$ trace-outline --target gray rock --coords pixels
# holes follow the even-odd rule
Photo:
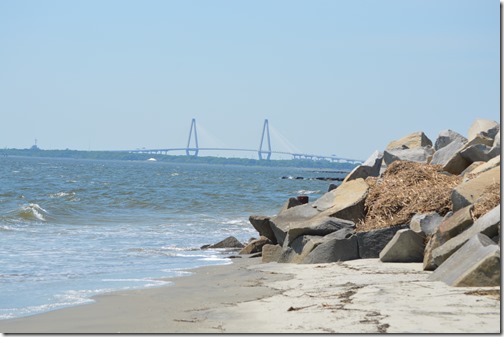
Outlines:
[[[500,160],[501,156],[499,155],[486,162],[478,166],[468,173],[477,174],[487,171],[494,168],[498,166],[500,166],[501,161]]]
[[[404,224],[402,225],[394,226],[382,229],[379,229],[367,232],[359,232],[356,234],[358,242],[359,254],[361,258],[378,258],[380,253],[386,245],[392,238],[398,230],[408,228],[409,224]]]
[[[433,260],[435,265],[439,267],[445,261],[472,237],[479,233],[483,234],[489,237],[493,237],[498,235],[500,224],[500,205],[499,205],[475,221],[473,225],[466,230],[441,245],[432,251]]]
[[[462,143],[467,143],[467,139],[465,137],[454,131],[448,129],[440,132],[435,142],[434,147],[435,150],[438,151],[446,146],[455,140],[459,140]]]
[[[215,244],[210,245],[205,248],[234,248],[242,248],[244,247],[243,243],[242,243],[234,237],[230,236]]]
[[[288,199],[288,200],[284,205],[280,211],[281,212],[282,212],[293,207],[295,207],[303,204],[298,198],[292,197]]]
[[[463,139],[457,138],[445,146],[434,153],[432,159],[430,163],[433,165],[439,165],[443,166],[443,170],[453,174],[459,174],[471,164],[467,160],[460,155],[460,151],[462,150],[466,143]]]
[[[326,193],[313,203],[313,207],[319,211],[324,215],[357,222],[364,218],[364,205],[369,189],[369,185],[361,178],[349,181],[343,183],[336,189]]]
[[[308,254],[318,245],[322,242],[324,237],[320,236],[303,235],[296,238],[291,244],[291,246],[287,247],[284,246],[282,253],[278,261],[280,263],[301,263]]]
[[[238,253],[241,255],[259,253],[257,252],[262,252],[262,247],[266,244],[272,244],[271,240],[263,236],[262,236],[258,239],[252,240]]]
[[[327,263],[352,260],[360,258],[359,254],[357,238],[350,229],[345,228],[325,236],[320,244],[319,244],[303,259],[302,263],[308,264],[319,263]]]
[[[433,148],[429,146],[425,147],[408,149],[398,149],[388,150],[384,151],[383,160],[387,166],[393,162],[397,160],[409,161],[423,163],[428,163],[431,161],[432,157],[435,152]]]
[[[423,233],[428,236],[433,235],[437,230],[440,224],[443,220],[442,216],[435,212],[431,212],[429,213],[417,214],[413,216],[410,222],[410,229],[417,233]]]
[[[421,262],[423,261],[425,245],[425,236],[423,232],[417,233],[410,229],[403,229],[397,231],[393,237],[379,254],[379,257],[382,262]]]
[[[486,162],[495,157],[500,155],[500,147],[491,147],[487,145],[481,144],[477,144],[464,148],[460,153],[460,155],[469,162],[471,163],[475,162],[480,161]]]
[[[253,215],[249,217],[249,221],[256,230],[258,231],[259,235],[266,237],[270,240],[271,240],[273,244],[277,244],[277,240],[271,227],[270,221],[270,217],[266,216],[263,216]]]
[[[500,247],[484,234],[477,234],[471,238],[456,252],[452,255],[438,268],[430,275],[429,280],[437,281],[441,281],[449,285],[459,287],[475,287],[500,286],[501,271],[500,256]]]
[[[446,242],[469,228],[473,224],[473,220],[472,215],[473,205],[469,205],[465,207],[454,212],[452,216],[442,221],[443,222],[439,225],[438,234],[441,242]]]
[[[451,196],[453,206],[453,210],[456,211],[474,203],[484,192],[486,188],[492,184],[500,181],[500,167],[498,166],[491,169],[480,174],[476,177],[468,181],[462,183],[453,189]]]
[[[286,245],[291,246],[291,242],[301,235],[309,235],[324,236],[339,230],[343,228],[349,228],[353,230],[355,228],[355,224],[351,221],[346,220],[332,217],[320,216],[315,218],[310,221],[303,222],[299,222],[291,225],[287,232],[286,237],[284,241],[284,246]]]
[[[493,147],[497,147],[500,148],[501,146],[501,142],[500,129],[499,131],[496,135],[494,139]]]
[[[290,227],[295,227],[295,226],[312,220],[312,219],[317,216],[321,214],[316,208],[312,207],[312,203],[300,205],[286,210],[281,212],[276,216],[269,219],[269,223],[275,239],[275,242],[277,242],[281,245],[283,245],[285,238]],[[269,238],[266,234],[265,236]]]
[[[436,269],[437,265],[434,263],[434,259],[432,255],[432,251],[439,247],[440,247],[441,243],[438,238],[438,234],[435,234],[431,236],[426,245],[424,252],[423,266],[423,270],[427,270],[431,271]]]
[[[278,245],[276,245],[267,244],[262,247],[262,261],[263,263],[276,262],[279,260],[282,254],[283,250],[281,246],[277,244]]]
[[[478,134],[483,133],[487,135],[495,137],[495,136],[499,130],[499,125],[497,122],[489,120],[483,119],[478,119],[473,122],[468,131],[468,137],[469,141],[475,138]]]
[[[398,140],[393,141],[388,144],[386,150],[401,149],[409,148],[407,149],[419,148],[427,146],[432,146],[432,142],[424,133],[420,131],[421,132],[416,132],[408,135]]]
[[[379,176],[383,157],[383,152],[375,151],[363,164],[356,167],[348,174],[344,180],[344,182],[360,178],[364,179],[370,176],[374,177]]]

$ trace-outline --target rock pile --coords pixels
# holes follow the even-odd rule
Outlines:
[[[434,270],[430,278],[455,286],[495,286],[500,284],[500,125],[493,121],[479,119],[474,122],[467,133],[467,138],[451,130],[442,130],[434,143],[421,131],[391,142],[383,152],[375,151],[368,160],[348,174],[340,186],[331,190],[315,201],[305,204],[289,202],[273,217],[252,215],[249,219],[262,238],[252,241],[243,249],[242,253],[261,252],[263,262],[296,263],[325,263],[364,258],[379,258],[383,262],[423,262],[424,270]]]

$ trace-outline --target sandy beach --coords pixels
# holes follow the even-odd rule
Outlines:
[[[194,270],[190,276],[171,279],[172,285],[156,288],[112,293],[97,297],[95,303],[68,308],[28,317],[0,321],[0,331],[6,333],[292,333],[497,333],[501,331],[499,287],[485,288],[460,288],[450,287],[441,282],[426,281],[431,272],[423,271],[421,263],[383,263],[376,259],[366,259],[326,264],[301,265],[295,264],[262,263],[258,258],[237,258],[229,265],[205,267]]]

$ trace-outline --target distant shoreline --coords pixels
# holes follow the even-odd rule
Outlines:
[[[68,149],[64,150],[47,150],[33,149],[4,149],[0,150],[0,158],[9,157],[57,158],[80,159],[103,160],[145,161],[153,158],[157,161],[164,162],[180,163],[203,164],[232,165],[269,167],[289,167],[338,170],[344,172],[349,172],[359,164],[350,163],[332,162],[325,160],[293,159],[274,160],[276,159],[264,160],[241,158],[230,158],[206,156],[168,155],[145,153],[131,153],[123,151],[90,151],[72,150]]]

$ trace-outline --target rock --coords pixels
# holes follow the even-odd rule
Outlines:
[[[272,244],[271,240],[266,237],[262,236],[259,239],[253,240],[248,243],[239,253],[240,255],[251,254],[257,253],[262,251],[262,247],[266,244]]]
[[[438,268],[430,275],[429,280],[437,281],[441,281],[451,286],[460,287],[476,287],[499,286],[501,277],[500,250],[499,246],[484,234],[477,234],[470,239],[456,252],[452,255]]]
[[[309,221],[303,222],[292,223],[287,231],[287,234],[284,241],[284,246],[290,246],[292,241],[293,241],[298,237],[302,235],[311,235],[324,236],[339,230],[343,228],[355,229],[355,224],[351,221],[346,220],[333,217],[322,216],[318,216]]]
[[[475,138],[478,134],[483,133],[486,135],[492,136],[493,139],[499,130],[499,125],[497,122],[489,120],[483,119],[478,119],[473,122],[468,131],[468,139],[469,141]]]
[[[396,149],[388,150],[384,151],[383,159],[386,165],[390,165],[393,161],[400,160],[409,161],[423,163],[428,163],[430,162],[435,151],[432,147],[428,146],[429,147],[424,147],[408,149]]]
[[[343,182],[345,182],[356,179],[361,178],[365,179],[370,176],[374,177],[379,176],[383,157],[383,152],[375,151],[363,164],[356,167],[347,175]]]
[[[501,146],[501,142],[500,129],[499,131],[496,135],[494,139],[493,147],[497,147],[500,148]]]
[[[465,137],[454,131],[448,129],[440,132],[435,142],[434,147],[435,150],[438,151],[446,146],[455,140],[459,140],[459,142],[463,143],[467,143],[467,139]]]
[[[491,147],[487,145],[481,144],[476,144],[463,149],[460,153],[461,156],[469,162],[471,163],[475,162],[480,161],[486,162],[495,157],[500,155],[500,147]]]
[[[422,233],[417,233],[410,229],[403,229],[397,231],[391,240],[386,245],[380,253],[379,257],[382,262],[422,262],[424,253],[425,245],[424,241],[426,236]]]
[[[276,262],[279,260],[282,254],[283,250],[281,246],[277,244],[275,245],[269,244],[265,244],[262,248],[262,261],[263,263]]]
[[[338,188],[326,193],[313,203],[312,206],[325,215],[355,222],[364,219],[364,203],[368,193],[369,187],[367,183],[361,177],[341,184]]]
[[[263,236],[267,238],[272,241],[273,244],[276,244],[277,242],[276,238],[270,224],[270,217],[266,216],[251,215],[249,218],[249,221],[255,229],[256,229],[260,236]]]
[[[446,260],[466,242],[475,235],[479,233],[483,234],[491,238],[499,234],[500,222],[500,205],[499,205],[475,221],[474,224],[460,234],[454,237],[446,242],[441,244],[438,248],[432,250],[432,255],[435,265],[439,267]]]
[[[472,163],[465,169],[465,170],[460,173],[461,176],[465,176],[472,172],[473,171],[478,167],[481,165],[487,163],[482,161],[477,161]]]
[[[438,235],[434,234],[430,238],[425,247],[424,251],[423,266],[423,270],[427,270],[431,271],[436,269],[437,265],[434,262],[433,256],[432,255],[432,251],[437,248],[441,245],[441,243],[438,238]]]
[[[437,230],[440,224],[443,220],[442,216],[435,212],[431,212],[429,213],[417,214],[412,217],[409,227],[416,233],[422,233],[427,236],[433,235]]]
[[[472,215],[473,205],[469,205],[453,213],[453,215],[445,220],[439,225],[438,234],[441,242],[445,242],[458,235],[469,228],[473,224],[473,220]]]
[[[320,236],[305,235],[297,237],[292,243],[290,247],[283,247],[283,251],[278,261],[280,263],[301,263],[308,254],[322,241],[324,237]]]
[[[274,234],[275,241],[272,241],[283,245],[285,238],[290,227],[294,227],[301,224],[312,220],[316,216],[320,215],[320,212],[309,203],[301,205],[285,210],[281,212],[276,216],[269,219],[269,223]],[[332,191],[327,193],[334,193]],[[265,235],[267,237],[271,239],[269,236]]]
[[[328,188],[328,192],[329,192],[337,188],[339,185],[331,183]]]
[[[422,132],[415,132],[404,137],[398,140],[393,141],[388,144],[386,150],[401,149],[407,148],[410,149],[417,148],[421,148],[427,146],[432,146],[432,141]]]
[[[500,168],[499,166],[484,172],[480,174],[476,177],[468,181],[462,183],[453,189],[451,197],[453,205],[453,210],[456,211],[469,205],[474,203],[483,193],[486,187],[496,182],[500,182]]]
[[[480,165],[479,165],[471,171],[467,173],[475,174],[478,174],[489,170],[496,167],[500,166],[501,160],[500,161],[501,156],[499,155],[491,159],[487,162]]]
[[[409,226],[407,224],[403,224],[386,228],[374,230],[367,232],[359,232],[356,234],[358,242],[359,252],[360,257],[364,259],[367,258],[378,258],[380,253],[386,245],[392,238],[398,230],[407,228]]]
[[[244,246],[243,244],[234,237],[232,236],[230,236],[219,242],[215,244],[210,245],[207,247],[205,248],[243,248]]]
[[[350,229],[345,228],[325,236],[320,244],[319,244],[303,259],[302,263],[306,264],[321,263],[327,263],[352,260],[360,258],[359,254],[357,238]]]
[[[471,163],[466,160],[465,158],[460,155],[460,152],[464,147],[466,143],[461,139],[457,138],[450,143],[434,153],[430,164],[435,165],[439,165],[443,166],[443,170],[450,173],[458,175],[468,167]]]
[[[292,197],[288,199],[288,200],[284,205],[280,211],[281,212],[282,212],[293,207],[298,206],[304,204],[297,198]]]

